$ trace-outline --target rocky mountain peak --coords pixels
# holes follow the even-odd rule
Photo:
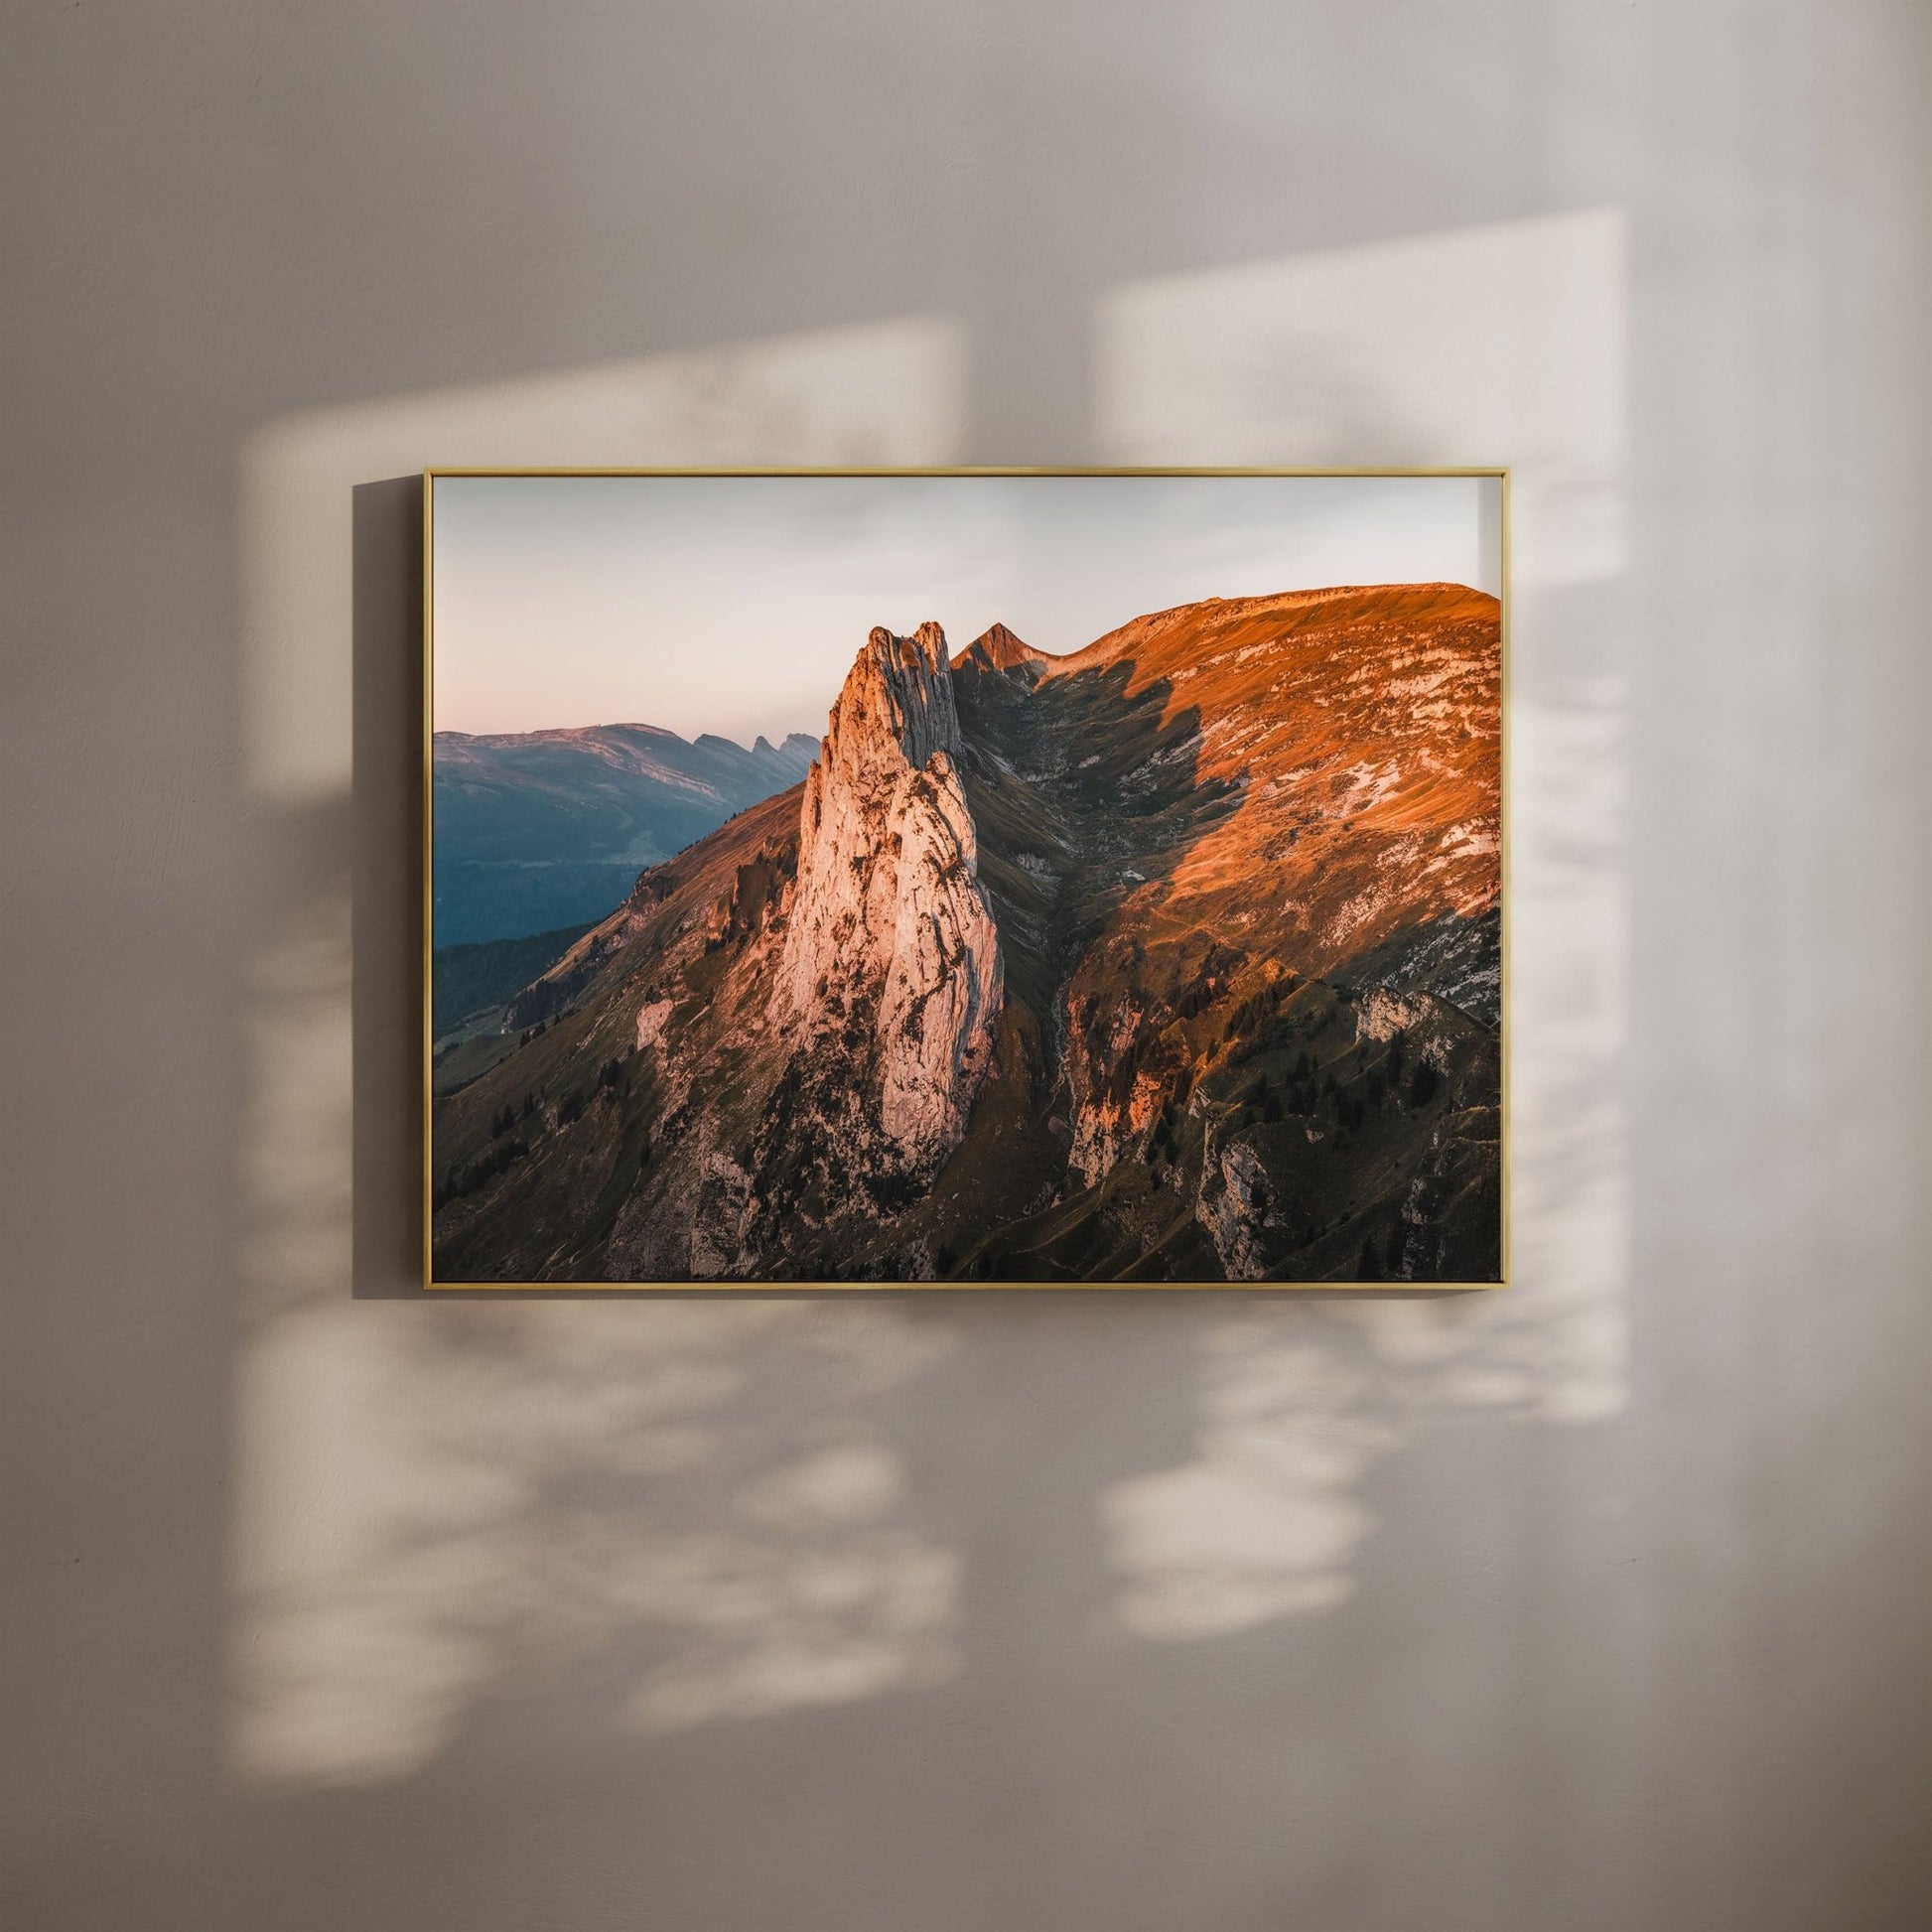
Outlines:
[[[1043,660],[1046,654],[1026,643],[1003,622],[995,622],[968,647],[968,655],[981,660],[992,669],[1006,671]]]
[[[957,759],[962,745],[944,632],[937,623],[927,621],[908,638],[876,626],[854,663],[830,715],[819,760],[829,773],[836,767],[851,782],[872,782],[889,775],[897,760],[918,768],[938,750]]]
[[[798,866],[780,977],[785,1021],[810,1038],[870,1030],[880,1087],[880,1124],[903,1166],[923,1170],[959,1140],[973,1095],[991,1059],[992,1024],[1002,1000],[1003,972],[995,923],[979,884],[977,835],[958,769],[962,741],[944,633],[927,621],[908,638],[875,627],[847,676],[801,799]]]

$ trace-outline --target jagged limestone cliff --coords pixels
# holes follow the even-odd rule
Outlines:
[[[798,865],[784,941],[781,986],[787,1021],[812,1040],[870,1024],[880,1085],[880,1126],[909,1166],[922,1169],[957,1143],[992,1050],[992,1024],[1002,1001],[1002,968],[996,928],[979,885],[977,839],[958,771],[962,746],[945,639],[937,623],[924,623],[909,639],[876,627],[849,675],[805,783],[800,813]]]

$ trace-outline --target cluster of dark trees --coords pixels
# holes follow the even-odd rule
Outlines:
[[[526,1094],[521,1104],[520,1110],[507,1103],[490,1118],[489,1132],[492,1139],[498,1139],[512,1131],[519,1119],[528,1119],[534,1114],[536,1107],[535,1095]]]
[[[1440,1089],[1442,1076],[1432,1062],[1419,1058],[1405,1071],[1405,1045],[1398,1035],[1381,1061],[1344,1087],[1332,1068],[1317,1078],[1315,1064],[1306,1050],[1300,1052],[1278,1090],[1264,1069],[1242,1098],[1248,1117],[1276,1123],[1287,1114],[1310,1116],[1325,1106],[1344,1131],[1356,1131],[1392,1092],[1402,1094],[1412,1109],[1426,1107]]]
[[[529,1146],[522,1138],[498,1139],[477,1159],[451,1170],[432,1190],[433,1209],[438,1211],[451,1201],[479,1189],[529,1154]]]

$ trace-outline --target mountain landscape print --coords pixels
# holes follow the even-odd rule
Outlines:
[[[431,956],[426,1239],[431,1284],[1496,1284],[1504,1273],[1501,479],[1462,473],[1425,476],[450,477],[433,479]]]

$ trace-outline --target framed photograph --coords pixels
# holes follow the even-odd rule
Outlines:
[[[451,472],[425,475],[425,1262],[431,1288],[711,1285],[1496,1286],[1506,1279],[1505,707],[1507,473],[1503,472]]]

